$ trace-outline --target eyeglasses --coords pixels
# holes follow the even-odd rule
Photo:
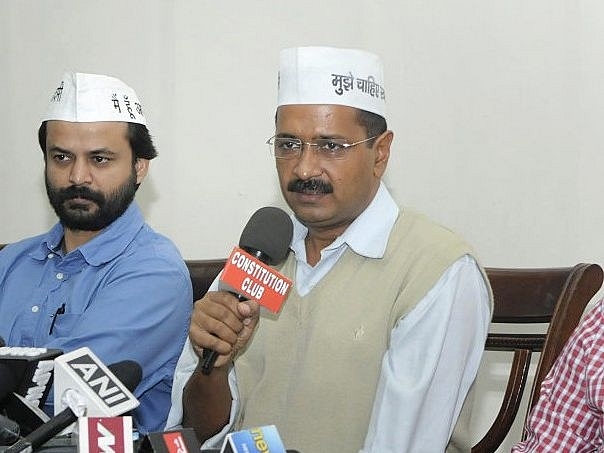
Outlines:
[[[266,141],[273,156],[279,159],[289,159],[298,158],[302,153],[305,144],[310,148],[315,148],[319,156],[328,160],[344,158],[349,150],[355,146],[372,140],[378,137],[377,135],[352,143],[348,143],[345,139],[329,138],[318,138],[311,142],[305,142],[298,138],[284,137],[279,137],[273,136]]]

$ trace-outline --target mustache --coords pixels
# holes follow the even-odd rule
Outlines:
[[[103,195],[92,190],[87,187],[83,186],[71,186],[66,188],[56,190],[57,200],[61,203],[71,199],[78,198],[86,199],[94,202],[98,204],[104,203],[105,199]]]
[[[333,193],[333,187],[330,183],[323,181],[319,179],[313,179],[305,180],[297,179],[290,182],[287,187],[287,190],[291,192],[303,193],[326,194]]]

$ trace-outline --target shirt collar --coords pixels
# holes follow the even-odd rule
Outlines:
[[[325,249],[334,249],[346,244],[357,254],[370,258],[382,258],[385,251],[390,233],[399,214],[399,208],[384,184],[381,181],[377,193],[369,205],[333,243]],[[305,248],[304,241],[308,230],[294,215],[293,219],[294,229],[291,249],[298,255],[305,255]]]
[[[144,226],[144,218],[137,204],[133,201],[122,215],[107,227],[98,235],[78,248],[70,253],[79,253],[86,261],[89,265],[100,265],[110,261],[123,252],[132,241],[138,232]],[[33,258],[41,260],[46,258],[49,252],[56,252],[61,243],[64,235],[64,229],[60,222],[52,227],[45,235],[41,236],[41,240],[39,249],[31,254]]]

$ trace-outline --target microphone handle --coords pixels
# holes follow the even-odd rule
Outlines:
[[[218,356],[217,352],[208,348],[204,348],[202,355],[201,364],[201,370],[203,375],[209,375],[212,371],[216,360],[217,360]],[[235,295],[240,302],[247,300],[244,296],[231,292],[231,294]]]
[[[20,440],[5,450],[5,453],[19,453],[19,452],[36,450],[43,444],[59,433],[77,420],[77,417],[70,408],[66,408],[61,412]]]
[[[213,369],[215,361],[217,360],[218,354],[216,351],[207,348],[203,350],[202,356],[201,369],[203,375],[209,375]]]
[[[210,349],[203,349],[201,365],[202,369],[202,374],[209,375],[213,369],[216,360],[218,356],[218,353]],[[241,243],[240,239],[240,247],[248,253],[256,258],[264,264],[273,264],[270,256],[263,251]],[[245,297],[232,291],[231,294],[235,295],[240,302],[247,300]]]

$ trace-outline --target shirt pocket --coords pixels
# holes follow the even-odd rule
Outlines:
[[[63,314],[55,315],[57,317],[53,320],[54,324],[52,331],[52,337],[56,338],[67,337],[72,337],[75,329],[81,316],[80,314],[68,313]]]

